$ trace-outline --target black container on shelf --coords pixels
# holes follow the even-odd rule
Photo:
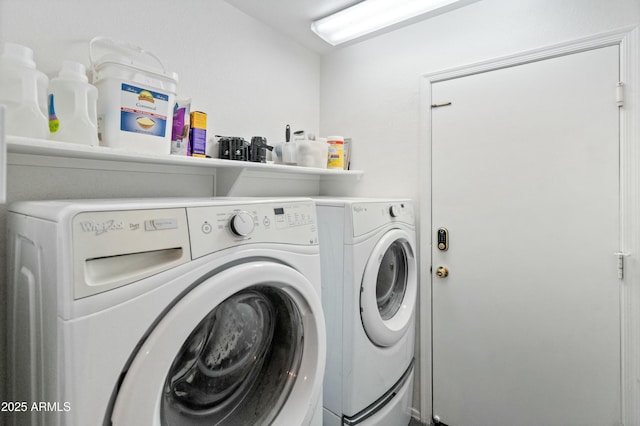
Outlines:
[[[222,137],[219,141],[219,158],[224,159],[236,160],[241,161],[248,161],[248,145],[247,141],[240,137]]]
[[[258,136],[253,136],[250,143],[243,138],[239,137],[222,137],[218,140],[219,148],[219,158],[240,161],[246,161],[266,163],[266,150],[273,150],[273,147],[268,145],[266,138]]]
[[[251,138],[251,143],[249,149],[249,161],[254,162],[266,163],[266,154],[267,150],[271,151],[274,147],[267,145],[267,139],[259,136],[255,136]]]

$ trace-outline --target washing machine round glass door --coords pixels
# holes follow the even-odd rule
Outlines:
[[[175,426],[208,425],[263,425],[308,424],[319,397],[324,373],[325,348],[325,331],[320,300],[311,283],[295,269],[273,262],[257,261],[236,266],[214,275],[197,285],[173,305],[152,330],[138,351],[125,374],[114,404],[111,419],[113,425],[152,425]]]
[[[414,249],[415,238],[407,232],[401,229],[393,229],[384,234],[374,247],[365,268],[363,277],[360,302],[362,321],[366,333],[371,341],[378,346],[391,346],[401,339],[411,325],[417,296],[417,266]]]

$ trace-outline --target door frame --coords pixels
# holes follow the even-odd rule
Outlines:
[[[420,251],[419,258],[420,280],[419,311],[431,313],[419,317],[420,343],[419,375],[420,383],[420,420],[427,425],[431,424],[432,416],[432,297],[431,293],[433,274],[426,271],[432,271],[432,265],[431,168],[432,156],[431,87],[433,83],[529,63],[604,47],[616,45],[620,47],[620,80],[624,85],[624,98],[620,114],[620,251],[629,254],[624,259],[624,277],[621,281],[621,417],[624,425],[640,424],[640,66],[638,53],[640,48],[640,28],[630,27],[614,31],[472,64],[422,75],[420,91],[420,129],[419,160],[421,164],[419,178],[420,209],[418,234]]]

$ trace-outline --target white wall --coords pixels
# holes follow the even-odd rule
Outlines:
[[[422,163],[418,156],[420,117],[419,112],[421,75],[524,51],[640,23],[640,3],[636,0],[482,0],[466,7],[336,51],[323,57],[321,80],[321,134],[337,133],[351,136],[354,140],[352,168],[364,170],[365,176],[357,189],[360,195],[398,195],[419,198],[418,171]]]
[[[421,88],[423,75],[573,40],[625,27],[640,25],[640,3],[636,0],[482,0],[461,9],[343,48],[323,57],[321,79],[321,134],[330,134],[338,132],[352,137],[354,141],[352,167],[366,172],[355,190],[359,196],[406,196],[419,200],[420,209],[430,210],[426,189],[419,186],[421,181],[428,185],[427,178],[419,173],[428,167],[427,159],[419,158],[420,144],[426,143],[421,116]],[[426,269],[430,263],[428,244],[422,247],[422,265]],[[430,284],[429,274],[421,273],[421,289],[428,291]],[[429,330],[424,330],[419,337],[428,343],[430,339]],[[419,407],[420,393],[417,385],[413,406]],[[430,383],[430,372],[420,372],[426,383]],[[428,304],[421,308],[421,313],[430,317]],[[426,391],[425,401],[430,401],[430,390]],[[417,354],[430,360],[430,353]]]
[[[109,1],[87,0],[0,0],[0,41],[11,41],[34,48],[37,67],[50,76],[55,75],[62,61],[68,58],[89,65],[88,42],[94,36],[101,35],[131,42],[151,51],[162,59],[167,69],[178,73],[180,80],[178,94],[193,98],[193,108],[208,113],[208,129],[210,133],[246,137],[265,135],[270,143],[284,138],[285,125],[318,133],[319,123],[319,87],[320,57],[220,0],[187,0],[179,2],[166,0]],[[153,173],[122,173],[112,170],[95,171],[78,168],[69,169],[57,166],[46,168],[21,165],[15,163],[9,167],[8,192],[9,201],[28,199],[176,196],[213,196],[213,178],[202,171],[160,170]],[[5,347],[5,230],[6,206],[0,206],[0,343],[0,348]],[[5,384],[5,353],[0,349],[0,384]],[[0,385],[0,401],[5,400],[4,385]]]
[[[133,2],[124,0],[99,1],[95,0],[0,0],[0,40],[20,43],[34,48],[37,67],[50,76],[55,75],[62,61],[68,58],[89,65],[88,42],[94,36],[101,35],[131,42],[157,55],[168,70],[177,72],[180,80],[178,94],[193,98],[193,109],[208,112],[208,132],[218,134],[249,137],[257,135],[266,136],[271,143],[283,138],[285,125],[317,133],[319,116],[319,56],[295,43],[236,9],[221,0],[172,2],[167,0],[141,0]]]

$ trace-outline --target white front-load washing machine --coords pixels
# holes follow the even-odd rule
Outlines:
[[[325,198],[316,198],[322,267],[322,300],[327,328],[327,363],[324,384],[324,426],[365,425],[406,426],[410,422],[413,390],[415,333],[415,308],[417,296],[417,269],[414,204],[409,200]]]
[[[326,337],[320,295],[320,265],[315,207],[311,199],[284,198],[256,200],[209,199],[117,200],[20,202],[11,206],[8,218],[8,399],[17,402],[9,424],[50,426],[131,425],[317,425],[321,423],[321,391],[325,363]]]

